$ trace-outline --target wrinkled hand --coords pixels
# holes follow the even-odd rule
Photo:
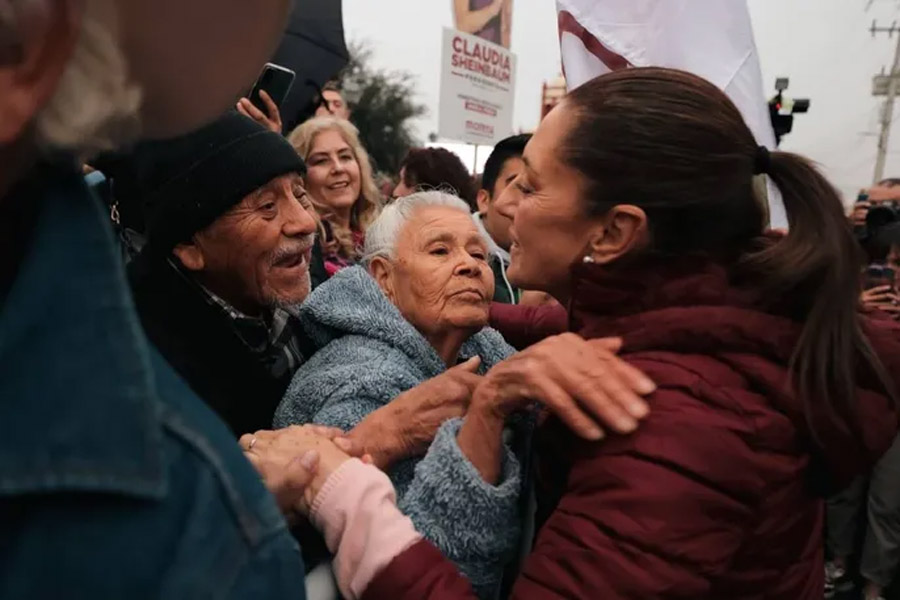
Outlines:
[[[866,309],[873,310],[880,310],[895,316],[900,316],[900,294],[891,286],[880,286],[864,291],[861,297],[861,302]]]
[[[354,456],[361,457],[364,462],[371,462],[371,457],[365,455],[349,440],[343,437],[344,432],[339,429],[311,425],[290,427],[274,431],[260,431],[242,436],[239,443],[246,456],[260,474],[265,485],[274,496],[281,511],[289,518],[308,515],[312,502],[326,480],[341,464]]]
[[[466,412],[475,389],[483,378],[476,374],[481,362],[479,356],[473,358],[399,395],[388,404],[368,415],[348,436],[374,458],[375,464],[384,470],[398,460],[425,454],[442,423],[451,418],[463,416]]]
[[[266,107],[266,115],[258,108],[246,97],[240,99],[236,106],[237,110],[242,114],[254,120],[268,129],[276,133],[281,134],[283,125],[278,107],[267,92],[261,89],[259,93],[260,98]]]
[[[655,392],[655,385],[642,373],[616,356],[621,346],[620,339],[600,339],[587,341],[570,333],[549,338],[517,354],[494,367],[475,392],[471,412],[492,413],[496,419],[504,419],[511,413],[537,401],[554,414],[579,436],[593,440],[602,438],[606,427],[623,434],[636,430],[639,420],[649,413],[648,405],[640,396]]]

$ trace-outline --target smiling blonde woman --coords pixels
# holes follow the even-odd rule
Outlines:
[[[359,139],[358,130],[348,121],[335,117],[317,117],[307,121],[294,130],[288,139],[307,165],[305,184],[321,220],[321,238],[326,269],[330,276],[342,268],[357,263],[361,258],[367,228],[377,215],[383,201],[374,180],[370,160]]]

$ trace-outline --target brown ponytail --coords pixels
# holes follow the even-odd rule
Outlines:
[[[663,68],[635,68],[608,74],[587,83],[570,93],[563,102],[576,119],[561,148],[561,161],[581,173],[589,211],[601,214],[616,204],[636,204],[646,212],[651,241],[648,253],[664,257],[698,253],[730,266],[737,280],[759,290],[763,297],[804,325],[790,365],[812,431],[816,433],[823,411],[842,428],[857,432],[855,402],[857,375],[874,375],[896,403],[890,378],[862,332],[859,310],[861,256],[836,191],[806,159],[782,152],[762,153],[736,106],[714,85],[692,74]],[[765,170],[782,192],[791,231],[776,243],[764,235],[766,213],[753,188],[754,173]]]
[[[897,400],[891,379],[863,333],[859,313],[861,252],[849,225],[838,193],[807,159],[793,153],[775,152],[770,155],[767,172],[781,192],[789,224],[789,233],[776,243],[745,255],[740,266],[770,298],[792,297],[800,300],[795,309],[803,318],[803,328],[792,358],[791,368],[812,432],[817,431],[812,419],[814,408],[811,403],[824,401],[831,415],[848,424],[856,424],[857,416],[854,407],[857,373],[860,359],[874,371],[886,392]]]

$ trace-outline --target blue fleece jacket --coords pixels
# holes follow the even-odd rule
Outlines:
[[[305,329],[319,351],[298,370],[275,416],[275,427],[309,423],[323,424],[348,430],[401,393],[447,370],[444,363],[424,337],[404,318],[363,268],[355,267],[342,270],[314,291],[299,311]],[[462,420],[456,418],[443,424],[425,456],[408,459],[395,465],[389,473],[397,491],[399,509],[411,518],[418,531],[428,538],[469,577],[478,593],[483,598],[493,595],[500,581],[504,566],[514,554],[520,533],[519,491],[521,486],[519,461],[506,446],[498,485],[488,485],[461,452],[455,439]],[[496,331],[486,328],[470,338],[461,348],[460,361],[478,355],[482,360],[482,373],[514,352]]]

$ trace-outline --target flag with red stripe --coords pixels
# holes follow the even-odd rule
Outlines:
[[[642,66],[664,66],[690,71],[714,83],[727,94],[737,106],[760,144],[774,149],[775,144],[752,26],[746,0],[557,0],[559,34],[564,73],[568,87],[572,89],[595,77],[614,70]],[[773,226],[784,226],[786,222],[778,194],[770,187],[771,219]]]

